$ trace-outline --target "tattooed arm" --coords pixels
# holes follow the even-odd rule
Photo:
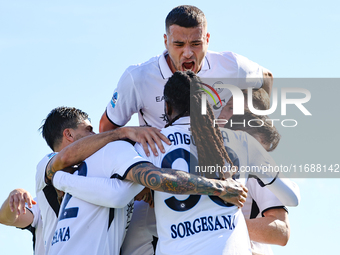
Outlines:
[[[170,169],[158,168],[150,163],[141,163],[131,168],[126,177],[126,179],[140,184],[153,190],[176,194],[187,194],[210,195],[218,196],[225,201],[234,204],[239,207],[242,207],[246,199],[247,188],[230,178],[222,181],[222,180],[209,179],[199,176],[193,175],[183,171]]]
[[[55,172],[65,168],[79,163],[100,149],[108,143],[113,141],[125,139],[129,139],[135,142],[138,142],[142,144],[146,154],[149,154],[149,152],[147,144],[149,144],[154,154],[157,154],[157,149],[155,145],[156,143],[162,152],[164,152],[164,147],[161,141],[162,140],[169,144],[170,142],[158,129],[150,127],[124,127],[98,134],[87,136],[76,141],[62,149],[60,152],[51,159],[46,168],[46,183],[49,183]]]

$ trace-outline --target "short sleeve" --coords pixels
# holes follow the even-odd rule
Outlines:
[[[149,162],[149,161],[141,157],[130,143],[123,141],[115,141],[117,142],[112,142],[105,146],[102,161],[103,159],[103,167],[104,171],[108,171],[107,175],[111,176],[111,178],[117,178],[121,180],[124,180],[129,170],[136,165],[145,162]]]
[[[33,221],[31,225],[32,227],[36,228],[40,219],[41,215],[40,217],[40,210],[38,204],[34,204],[36,205],[32,205],[32,208],[26,208],[29,209],[31,211],[34,217]],[[38,199],[34,198],[35,201],[38,201],[36,200]]]
[[[158,146],[156,146],[158,154],[158,156],[155,156],[151,150],[150,145],[149,147],[150,155],[151,156],[147,157],[141,144],[137,143],[136,143],[134,147],[138,154],[142,156],[144,158],[150,161],[154,165],[159,167],[161,164],[161,160],[164,154],[159,150]],[[163,142],[162,142],[165,149],[168,146]]]
[[[258,183],[256,179],[252,178],[250,178],[247,183],[247,185],[248,191],[250,195],[256,203],[259,209],[261,216],[264,211],[265,211],[272,208],[276,208],[280,207],[284,208],[284,206],[280,201],[269,189],[265,187],[261,187]]]
[[[118,126],[124,126],[130,119],[133,114],[139,111],[140,107],[140,102],[139,95],[137,90],[132,76],[128,69],[124,73],[120,79],[111,99],[106,108],[106,113],[109,120],[114,124]]]
[[[249,87],[256,88],[261,88],[263,83],[263,67],[256,63],[243,56],[233,53],[236,59],[238,67],[238,85],[241,89],[245,89]]]
[[[273,181],[277,176],[277,172],[275,171],[276,167],[276,164],[274,160],[258,141],[253,137],[246,133],[244,134],[247,136],[248,144],[248,165],[251,166],[257,166],[258,173],[253,173],[262,180],[261,181],[265,184],[267,184]]]
[[[45,174],[46,168],[49,162],[57,153],[51,153],[47,155],[38,163],[37,167],[36,178],[36,193],[41,190],[46,186],[45,179]]]

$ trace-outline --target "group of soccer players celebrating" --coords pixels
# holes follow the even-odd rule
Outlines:
[[[214,119],[257,120],[263,124],[265,117],[255,115],[246,109],[244,115],[233,115],[231,94],[217,89],[219,99],[216,104],[206,104],[206,115],[201,112],[203,95],[217,91],[207,81],[213,77],[215,85],[227,81],[241,89],[254,88],[253,104],[256,109],[268,110],[273,79],[271,72],[246,58],[231,52],[216,52],[208,51],[210,35],[207,31],[207,22],[203,12],[195,6],[184,5],[173,8],[166,18],[165,51],[144,63],[128,67],[122,76],[100,121],[100,133],[95,135],[87,114],[79,109],[68,107],[57,107],[48,114],[41,128],[43,137],[53,152],[45,156],[37,165],[36,180],[36,200],[27,191],[20,189],[12,191],[0,210],[0,223],[30,229],[35,235],[35,254],[132,254],[273,254],[268,244],[284,245],[288,242],[290,231],[286,206],[297,206],[299,202],[299,191],[296,184],[287,179],[281,179],[279,173],[247,172],[239,171],[244,166],[272,166],[276,163],[267,152],[276,149],[280,136],[275,128],[266,124],[257,128],[227,125],[223,127],[214,126]],[[138,114],[140,127],[124,127],[134,113]],[[215,166],[230,171],[197,171],[196,165],[203,169]]]

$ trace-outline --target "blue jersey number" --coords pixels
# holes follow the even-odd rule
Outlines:
[[[65,219],[77,217],[78,213],[79,207],[75,207],[67,208],[66,207],[69,201],[72,197],[73,196],[67,193],[63,199],[64,201],[63,206],[61,209],[60,214],[59,221]],[[85,162],[82,162],[78,167],[78,175],[82,176],[86,176],[87,174],[87,167]]]
[[[167,154],[164,158],[161,165],[162,168],[171,168],[174,161],[178,159],[184,159],[188,166],[189,172],[193,172],[189,170],[198,165],[197,158],[185,149],[179,148]],[[187,199],[183,200],[179,200],[173,196],[165,200],[166,205],[173,210],[178,212],[185,211],[192,209],[199,201],[202,195],[190,195]],[[210,199],[219,206],[228,207],[235,206],[229,203],[225,203],[222,199],[216,196],[209,196]]]

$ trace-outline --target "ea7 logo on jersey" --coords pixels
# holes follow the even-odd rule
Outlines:
[[[119,98],[118,93],[119,92],[115,92],[113,95],[112,99],[111,100],[111,104],[112,108],[115,108],[116,104],[118,100],[118,96]]]
[[[52,240],[52,246],[57,243],[60,242],[64,242],[69,240],[70,238],[70,231],[69,227],[65,227],[63,228],[58,229],[60,230],[56,230]]]
[[[162,102],[164,100],[164,96],[156,96],[155,100],[156,98],[156,102]]]

